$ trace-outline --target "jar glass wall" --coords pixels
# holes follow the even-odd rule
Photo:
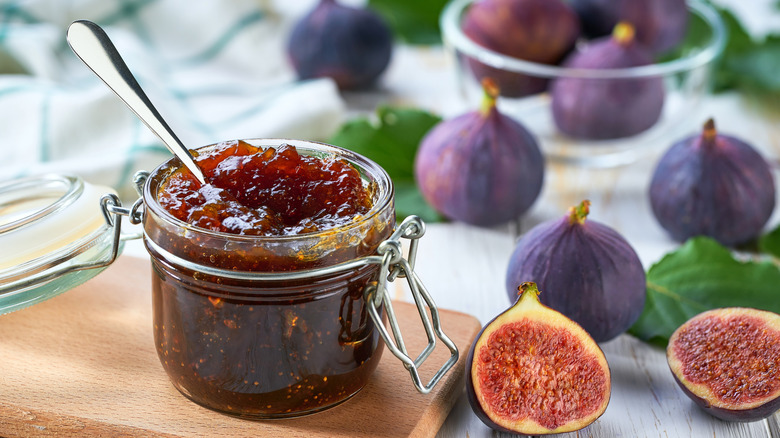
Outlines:
[[[378,363],[382,348],[380,336],[367,312],[363,294],[364,287],[377,279],[379,265],[363,265],[333,272],[321,269],[374,254],[378,245],[392,233],[395,223],[392,182],[381,167],[361,156],[336,147],[304,141],[264,139],[246,141],[255,146],[274,147],[287,143],[295,146],[300,154],[323,157],[335,155],[354,166],[373,195],[373,204],[369,212],[347,224],[323,231],[298,235],[266,237],[238,235],[211,231],[182,222],[163,209],[156,200],[165,180],[177,167],[177,161],[171,160],[152,172],[144,189],[144,241],[152,259],[153,274],[152,278],[155,344],[162,364],[177,389],[197,403],[222,412],[251,418],[278,418],[313,413],[345,401],[363,387]],[[308,272],[305,278],[279,280],[263,278],[265,273]]]

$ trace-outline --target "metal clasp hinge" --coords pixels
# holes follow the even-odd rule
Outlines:
[[[113,240],[111,253],[106,260],[87,266],[81,267],[78,269],[85,269],[103,267],[112,264],[118,256],[120,246],[123,241],[138,239],[142,237],[143,233],[122,234],[121,229],[122,222],[120,217],[127,216],[131,224],[136,225],[141,223],[143,216],[143,198],[139,197],[130,208],[123,207],[121,201],[117,195],[110,193],[102,196],[100,201],[101,209],[105,220],[108,226],[113,228]],[[149,175],[147,171],[139,171],[134,176],[133,180],[137,193],[142,196],[143,187]]]
[[[366,287],[364,294],[369,313],[388,348],[403,364],[410,373],[414,385],[418,391],[425,394],[429,393],[441,379],[457,362],[459,355],[457,347],[442,330],[439,312],[432,298],[414,270],[419,239],[425,232],[425,224],[418,216],[408,216],[388,239],[380,244],[377,250],[382,259],[379,277],[376,285]],[[393,282],[397,277],[406,278],[428,338],[428,344],[415,360],[408,355],[387,288],[388,282]],[[438,337],[450,351],[450,357],[434,375],[427,384],[423,385],[419,372],[419,368],[434,350]],[[383,304],[393,335],[392,340],[379,312]],[[407,259],[403,258],[401,238],[410,239],[409,254]]]

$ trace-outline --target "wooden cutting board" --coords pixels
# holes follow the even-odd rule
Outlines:
[[[457,364],[430,394],[420,394],[414,389],[408,373],[393,355],[386,350],[370,383],[354,397],[341,405],[317,414],[290,420],[248,421],[217,413],[190,402],[171,385],[159,362],[153,343],[149,261],[130,257],[121,257],[114,265],[82,286],[50,300],[17,312],[0,316],[0,436],[194,436],[377,437],[434,436],[462,391],[465,355],[480,326],[476,318],[462,313],[441,310],[443,329],[459,348],[461,355]],[[399,302],[394,305],[409,350],[415,356],[427,342],[414,305]],[[420,370],[426,382],[450,354],[441,343]]]

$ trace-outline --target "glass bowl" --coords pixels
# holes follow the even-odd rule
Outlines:
[[[457,80],[460,90],[469,105],[476,108],[483,94],[479,79],[471,70],[475,61],[491,69],[494,75],[521,74],[533,81],[546,81],[550,86],[560,79],[579,79],[586,86],[597,86],[605,81],[633,81],[659,78],[665,91],[660,117],[651,127],[637,134],[604,140],[576,138],[562,133],[558,128],[552,114],[552,100],[548,90],[522,97],[499,97],[498,110],[522,123],[536,136],[545,155],[554,160],[590,166],[607,167],[631,163],[658,147],[668,146],[676,133],[687,128],[686,119],[701,103],[709,89],[711,72],[714,61],[722,51],[725,44],[725,28],[718,14],[713,8],[698,1],[689,1],[689,33],[686,37],[685,50],[650,65],[618,69],[593,69],[569,68],[532,62],[498,53],[477,44],[464,34],[461,28],[462,17],[474,0],[454,0],[446,6],[440,18],[444,44],[456,59]]]

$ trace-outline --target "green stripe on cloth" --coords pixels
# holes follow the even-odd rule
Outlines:
[[[168,90],[170,94],[182,108],[182,114],[186,114],[193,127],[201,133],[211,139],[215,134],[212,128],[212,123],[207,123],[195,117],[195,111],[193,110],[189,101],[191,94],[175,88],[171,85],[168,85]]]
[[[199,64],[204,63],[209,61],[219,54],[227,45],[243,31],[249,28],[254,23],[261,21],[266,17],[262,11],[258,10],[252,13],[240,18],[236,24],[229,26],[227,31],[222,34],[212,45],[200,53],[179,61],[181,66],[188,67]]]
[[[121,0],[119,9],[112,14],[105,17],[97,22],[102,26],[109,26],[124,21],[129,23],[133,30],[134,35],[138,37],[141,41],[149,47],[154,49],[154,44],[147,29],[139,17],[139,13],[144,9],[158,0]]]
[[[51,160],[51,151],[50,153],[51,144],[49,136],[50,132],[50,127],[49,129],[51,114],[50,106],[52,95],[51,91],[46,91],[44,94],[41,106],[40,142],[40,149],[39,153],[40,161],[45,162]]]
[[[27,23],[37,23],[41,21],[20,5],[21,1],[12,1],[0,6],[0,14],[2,14],[4,23],[10,22],[14,18],[18,18]]]
[[[13,94],[28,92],[36,92],[40,89],[36,86],[23,85],[2,89],[0,89],[0,97]]]
[[[135,120],[133,124],[133,137],[131,141],[131,145],[129,149],[125,151],[125,162],[119,174],[119,178],[114,186],[119,187],[126,186],[131,179],[131,175],[137,171],[142,169],[136,169],[135,158],[139,152],[158,152],[162,154],[172,155],[165,146],[159,143],[141,144],[138,142],[141,132],[146,128],[140,120]],[[143,169],[151,171],[153,169]]]
[[[0,15],[2,18],[2,23],[0,23],[0,41],[4,41],[7,36],[11,23],[16,20],[20,20],[28,24],[37,23],[41,21],[21,7],[19,0],[0,6]]]
[[[108,15],[97,21],[101,26],[108,26],[127,19],[130,18],[137,18],[139,11],[151,4],[156,2],[158,0],[123,0],[118,10],[109,15]]]

